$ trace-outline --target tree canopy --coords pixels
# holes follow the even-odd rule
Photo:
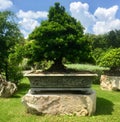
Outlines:
[[[66,12],[64,7],[59,5],[61,4],[59,3],[55,3],[55,5],[51,7],[50,7],[48,15],[48,20],[42,21],[39,27],[36,27],[33,31],[29,36],[30,41],[31,40],[35,40],[36,47],[34,51],[33,61],[34,60],[38,61],[46,59],[54,61],[54,64],[62,64],[63,57],[64,58],[71,62],[77,62],[84,61],[88,60],[90,49],[88,41],[85,38],[83,33],[84,29],[80,22],[76,20],[76,19],[72,17]]]
[[[16,22],[15,21],[15,16],[12,12],[8,11],[2,11],[4,12],[0,12],[0,65],[1,63],[0,68],[0,73],[3,72],[5,72],[6,78],[8,81],[8,75],[9,59],[9,55],[10,53],[14,53],[14,48],[16,44],[20,43],[23,38],[23,37]]]

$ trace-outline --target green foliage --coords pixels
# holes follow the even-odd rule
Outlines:
[[[119,48],[120,46],[120,30],[113,30],[109,32],[106,34],[107,43],[109,44],[106,44],[110,47],[115,48]]]
[[[99,63],[101,59],[102,56],[103,58],[104,52],[107,52],[105,51],[109,50],[113,48],[119,48],[120,46],[120,30],[114,30],[113,32],[113,30],[105,34],[100,35],[86,34],[88,39],[91,43],[92,49],[92,55],[95,61],[95,64],[99,64]]]
[[[34,55],[32,54],[37,53],[39,52],[35,52],[36,50],[35,51],[36,47],[38,49],[37,45],[35,45],[35,41],[33,40],[29,40],[31,41],[26,40],[24,46],[24,50],[23,48],[24,51],[23,56],[24,54],[24,58],[21,65],[22,65],[22,67],[24,70],[29,69],[30,71],[31,68],[36,69],[40,69],[45,70],[43,69],[48,69],[48,67],[50,67],[52,63],[51,61],[47,60],[43,60],[41,61],[40,59],[40,61],[36,59],[38,58]],[[37,60],[37,62],[35,61]]]
[[[31,65],[35,62],[33,61],[37,58],[32,54],[37,53],[39,52],[35,52],[35,50],[37,46],[35,46],[35,44],[34,40],[29,41],[27,40],[26,39],[24,46],[24,50],[23,48],[24,52],[24,58],[28,58],[27,61],[28,65]],[[33,59],[33,60],[32,61],[32,59]]]
[[[10,70],[9,72],[9,67],[13,67],[11,66],[11,62],[9,62],[9,57],[12,52],[13,54],[15,50],[14,49],[16,44],[20,44],[23,39],[23,37],[20,31],[16,22],[15,21],[15,16],[12,12],[8,11],[2,11],[4,12],[0,12],[0,74],[3,73],[5,74],[6,78],[6,80],[9,80],[9,76],[10,78],[9,74]],[[14,67],[14,62],[13,65]],[[18,63],[17,65],[19,65]]]
[[[20,65],[21,65],[22,69],[25,70],[31,70],[31,65],[28,64],[28,59],[27,58],[23,58],[23,59]]]
[[[120,48],[115,48],[117,49],[111,49],[109,50],[102,56],[99,64],[101,65],[99,66],[109,67],[112,69],[110,70],[115,70],[120,68]]]
[[[100,61],[102,56],[103,56],[105,52],[106,51],[101,48],[95,48],[92,52],[92,54],[91,54],[94,60],[96,65],[98,65]]]
[[[44,61],[34,63],[36,68],[37,69],[46,70],[50,68],[53,63],[52,61],[42,60]]]
[[[111,48],[119,48],[120,46],[120,30],[113,30],[109,32],[101,35],[97,35],[89,34],[89,40],[91,40],[93,48],[93,49],[98,48],[100,48],[104,50]]]
[[[49,11],[48,18],[48,20],[43,21],[39,27],[35,28],[35,30],[29,35],[29,39],[32,40],[32,39],[35,40],[35,47],[32,49],[34,49],[32,53],[31,59],[34,61],[41,62],[39,61],[46,60],[50,60],[58,63],[61,64],[64,58],[70,62],[82,62],[87,61],[89,60],[90,46],[88,41],[83,35],[83,31],[84,29],[80,22],[79,22],[68,14],[68,13],[65,12],[65,8],[58,3],[55,3],[55,6],[51,7]]]
[[[20,80],[21,79],[23,78],[22,68],[21,65],[20,65],[23,59],[24,52],[23,49],[24,49],[23,45],[17,44],[18,45],[14,45],[16,46],[12,49],[11,50],[12,53],[9,54],[8,61],[8,72],[9,76],[8,74],[8,79],[12,82],[16,83],[17,84]]]
[[[21,78],[22,80],[23,77],[22,68],[16,64],[13,64],[12,60],[10,63],[9,61],[8,68],[8,72],[9,76],[8,74],[9,81],[14,82],[16,84],[18,84]]]
[[[105,50],[105,49],[109,48],[108,45],[108,41],[106,36],[108,36],[106,34],[100,35],[91,35],[93,34],[89,35],[89,39],[91,39],[92,43],[92,45],[93,49],[97,48],[101,48]]]

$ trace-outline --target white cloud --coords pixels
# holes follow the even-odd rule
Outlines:
[[[94,24],[96,20],[95,19],[94,15],[92,15],[89,11],[89,5],[86,3],[76,2],[74,2],[70,4],[70,10],[72,14],[72,16],[76,18],[78,21],[79,19],[81,23],[86,29],[86,31],[89,31],[89,27]]]
[[[107,9],[105,8],[100,8],[100,7],[96,9],[95,13],[94,14],[95,17],[100,21],[106,21],[110,20],[108,21],[115,19],[115,16],[118,9],[118,6],[114,6],[112,7]]]
[[[39,19],[43,19],[47,18],[47,15],[48,13],[44,11],[36,11],[38,12],[31,11],[23,12],[25,11],[21,10],[17,13],[17,17],[20,18],[19,24],[21,25],[21,31],[24,35],[26,39],[28,37],[28,33],[29,34],[33,31],[35,27],[39,26],[39,22],[38,21]]]
[[[34,28],[35,27],[39,25],[38,21],[37,21],[33,19],[31,19],[23,18],[20,22],[19,20],[19,23],[22,27],[23,25],[25,30],[26,30],[30,29],[28,30],[33,30]]]
[[[93,27],[93,32],[96,34],[103,34],[112,30],[118,29],[119,31],[120,27],[120,20],[119,19],[115,19],[111,21],[97,21],[95,25]]]
[[[31,32],[35,27],[39,26],[39,24],[37,20],[24,18],[23,19],[19,21],[19,23],[21,27],[21,31],[24,35],[27,39],[29,33],[31,33]]]
[[[112,6],[112,7],[107,9],[105,8],[100,8],[99,6],[98,10],[97,8],[94,14],[94,16],[95,16],[97,20],[95,25],[93,27],[93,32],[96,34],[101,34],[111,31],[109,30],[120,29],[120,19],[118,19],[117,20],[116,15],[118,8],[118,6]]]
[[[0,0],[0,10],[5,10],[13,6],[13,4],[11,0]]]
[[[30,11],[25,12],[22,10],[20,10],[17,14],[18,17],[21,18],[28,18],[32,19],[45,18],[47,17],[48,12],[43,11],[39,11],[35,12],[30,10]]]
[[[94,14],[91,14],[89,10],[89,5],[86,3],[76,2],[74,2],[70,4],[70,10],[72,14],[73,18],[74,17],[81,22],[82,25],[86,28],[86,32],[91,32],[97,34],[101,34],[111,31],[109,30],[120,29],[120,19],[116,18],[116,14],[119,8],[117,5],[111,7],[107,9],[108,8],[103,8],[99,7],[95,10]]]

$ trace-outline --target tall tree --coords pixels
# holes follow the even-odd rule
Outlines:
[[[9,54],[13,52],[14,48],[14,46],[18,43],[20,43],[21,39],[23,39],[17,24],[15,21],[15,16],[12,12],[8,11],[3,11],[5,12],[0,12],[0,65],[1,63],[0,68],[0,72],[5,72],[6,79],[9,80],[8,77],[8,66]]]
[[[109,47],[115,48],[119,48],[120,46],[120,30],[113,30],[108,33],[107,34],[107,39]]]
[[[51,68],[55,67],[55,68],[54,71],[57,67],[59,71],[61,67],[62,69],[63,67],[62,62],[63,58],[71,62],[77,62],[84,61],[88,60],[90,50],[89,45],[89,44],[83,35],[83,31],[84,29],[80,22],[76,20],[76,19],[72,17],[66,12],[64,7],[59,5],[61,4],[59,3],[55,3],[55,5],[49,8],[48,20],[43,21],[39,27],[35,28],[35,30],[29,35],[29,39],[31,39],[35,40],[36,45],[36,49],[34,50],[33,59],[37,61],[43,60],[45,59],[54,61],[53,67]]]

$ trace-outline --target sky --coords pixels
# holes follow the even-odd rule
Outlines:
[[[0,11],[9,10],[13,11],[16,15],[18,19],[18,22],[20,26],[20,29],[23,34],[25,38],[27,38],[29,34],[33,31],[35,27],[39,26],[41,21],[47,19],[47,17],[50,6],[54,6],[55,1],[56,2],[60,2],[61,5],[65,7],[66,11],[67,12],[73,17],[80,21],[83,26],[85,29],[85,33],[90,33],[98,35],[99,34],[103,34],[116,29],[120,29],[120,0],[0,0]]]

